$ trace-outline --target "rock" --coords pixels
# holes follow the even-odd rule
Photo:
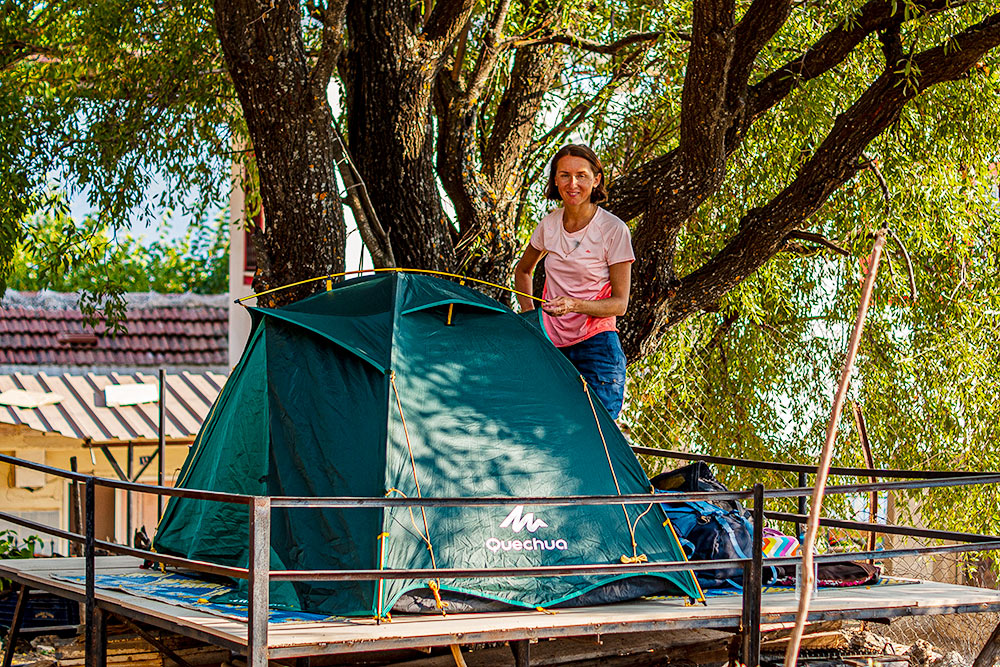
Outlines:
[[[911,667],[929,667],[942,658],[942,656],[934,651],[932,645],[927,640],[919,639],[906,651],[905,655],[909,656]]]
[[[964,659],[962,655],[956,651],[950,651],[939,659],[932,663],[931,667],[970,667],[970,663]]]

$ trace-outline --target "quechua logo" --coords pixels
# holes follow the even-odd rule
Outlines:
[[[567,549],[568,545],[565,539],[546,540],[528,536],[524,539],[504,540],[497,537],[489,537],[485,543],[486,548],[495,553],[502,551],[563,551]],[[523,530],[533,534],[541,528],[547,528],[548,524],[544,520],[535,517],[533,512],[524,513],[524,506],[518,505],[511,511],[499,525],[500,528],[508,528],[515,533],[519,533]]]
[[[510,528],[513,532],[517,533],[526,528],[528,532],[533,533],[542,527],[548,527],[547,523],[540,519],[535,519],[534,513],[523,514],[524,506],[518,505],[511,511],[500,525],[500,528]]]

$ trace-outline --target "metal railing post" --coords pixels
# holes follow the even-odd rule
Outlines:
[[[248,646],[247,667],[267,667],[269,658],[268,651],[269,583],[270,555],[270,532],[271,510],[269,497],[254,497],[250,512],[250,536],[248,592]]]
[[[799,514],[804,515],[807,513],[807,508],[806,497],[800,495],[797,499],[797,508]],[[796,536],[801,544],[804,540],[804,523],[796,522]],[[799,488],[805,488],[807,485],[807,474],[804,472],[798,472],[798,484]]]
[[[85,661],[86,667],[105,667],[106,660],[105,643],[106,636],[103,615],[96,603],[96,547],[95,524],[95,477],[88,477],[85,483],[84,501],[85,521],[85,573],[86,577],[85,590],[85,612],[86,634]]]
[[[763,553],[764,503],[764,486],[758,483],[753,486],[753,497],[754,501],[753,516],[752,551],[750,561],[744,565],[743,588],[743,605],[741,626],[743,638],[742,655],[742,663],[747,667],[757,667],[760,661],[761,639],[761,613]]]
[[[159,371],[159,385],[158,408],[159,413],[158,428],[158,440],[157,459],[158,457],[157,484],[163,486],[165,478],[165,405],[166,387],[165,370],[161,368]],[[157,494],[157,520],[163,517],[164,499],[161,494]]]

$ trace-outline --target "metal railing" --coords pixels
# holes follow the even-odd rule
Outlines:
[[[813,489],[805,485],[805,475],[815,467],[694,455],[633,446],[638,454],[685,459],[699,459],[721,464],[796,472],[799,476],[799,487],[767,490],[759,483],[747,491],[697,492],[621,495],[541,497],[417,498],[307,497],[269,497],[177,488],[121,481],[73,472],[1,454],[0,462],[31,469],[84,485],[84,533],[76,533],[31,521],[0,510],[1,519],[34,531],[84,544],[85,575],[86,666],[104,667],[106,638],[102,611],[96,600],[96,549],[205,573],[249,581],[247,667],[266,667],[269,657],[267,634],[270,581],[350,581],[389,579],[452,578],[637,574],[743,568],[744,582],[740,628],[742,635],[742,664],[758,665],[760,651],[761,591],[763,564],[762,541],[764,518],[801,524],[805,520],[803,502]],[[752,501],[753,543],[751,557],[738,559],[498,568],[374,569],[332,570],[273,570],[269,569],[271,509],[322,508],[457,507],[508,505],[585,506],[633,504],[656,504],[723,500]],[[246,569],[168,555],[95,539],[95,490],[97,486],[167,496],[246,505],[249,519],[249,563]],[[1000,550],[1000,537],[825,518],[822,525],[960,542],[952,545],[817,555],[817,563],[862,559],[881,559],[976,551]],[[949,473],[838,468],[834,474],[845,475],[914,478],[908,481],[828,486],[826,495],[1000,483],[1000,473]],[[766,498],[800,498],[799,514],[765,511]],[[19,622],[16,613],[2,667],[8,667]],[[768,566],[796,565],[799,557],[768,558]],[[21,597],[26,596],[27,586],[22,584]]]

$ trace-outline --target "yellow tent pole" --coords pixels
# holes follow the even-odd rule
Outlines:
[[[391,267],[387,268],[365,269],[348,271],[320,276],[277,287],[236,299],[237,304],[244,305],[244,301],[313,282],[326,280],[328,285],[328,291],[333,278],[372,272],[373,273],[386,272],[415,273],[457,278],[463,281],[467,280],[482,284],[499,289],[543,303],[543,299],[494,283],[479,279],[441,271]]]

